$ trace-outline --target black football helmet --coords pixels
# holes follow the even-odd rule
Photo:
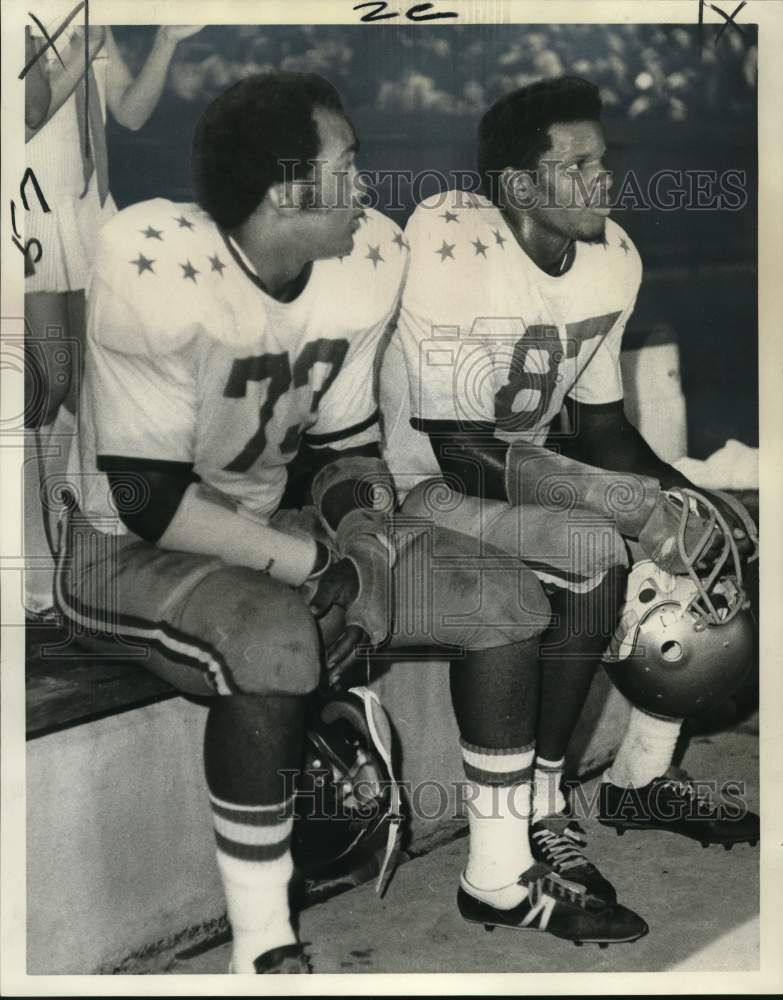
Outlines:
[[[295,861],[304,877],[338,878],[377,858],[381,869],[375,889],[382,894],[393,871],[399,848],[402,816],[399,787],[393,773],[391,755],[392,736],[388,718],[376,694],[365,687],[358,687],[317,700],[312,707],[307,732],[305,765],[297,789],[292,847]]]

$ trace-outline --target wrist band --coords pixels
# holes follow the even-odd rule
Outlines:
[[[313,581],[318,579],[328,570],[332,563],[332,553],[331,549],[319,540],[315,540],[316,548],[316,555],[312,570],[306,578],[305,582]]]

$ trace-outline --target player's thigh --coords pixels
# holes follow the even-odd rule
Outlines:
[[[530,504],[512,506],[505,502],[465,495],[454,491],[443,480],[429,480],[417,486],[407,497],[403,507],[405,514],[437,526],[457,531],[473,539],[474,550],[479,554],[488,544],[523,560],[545,583],[576,590],[593,589],[612,566],[627,566],[625,543],[609,519],[565,504],[550,503],[546,506]]]
[[[534,573],[519,560],[491,546],[485,546],[482,554],[476,551],[475,541],[467,536],[434,526],[426,529],[401,530],[397,540],[398,555],[395,565],[393,648],[485,649],[524,641],[545,630],[551,618],[548,600]]]
[[[73,353],[70,335],[70,319],[68,307],[68,292],[34,292],[25,294],[25,320],[26,324],[25,361],[25,413],[27,426],[39,426],[51,423],[67,395],[71,380]]]
[[[318,683],[321,662],[320,639],[315,621],[300,594],[262,573],[243,567],[230,566],[218,559],[181,552],[169,552],[140,540],[114,542],[78,522],[68,533],[67,555],[58,572],[57,601],[76,628],[114,638],[117,650],[135,642],[142,651],[141,663],[183,692],[196,695],[249,693],[256,694],[301,695],[311,692]]]

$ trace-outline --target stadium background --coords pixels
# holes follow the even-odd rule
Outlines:
[[[618,178],[633,170],[643,189],[658,170],[745,171],[747,202],[741,210],[629,209],[614,213],[638,245],[646,269],[636,313],[626,334],[626,347],[675,336],[679,343],[683,389],[687,403],[689,455],[703,459],[731,438],[758,445],[757,352],[757,144],[755,27],[744,23],[740,32],[706,25],[700,38],[698,26],[600,25],[397,27],[210,26],[178,48],[162,101],[146,126],[135,134],[110,124],[109,143],[112,191],[119,206],[156,196],[190,200],[189,151],[194,123],[207,102],[228,85],[246,74],[277,68],[321,73],[336,85],[361,138],[360,169],[451,172],[474,169],[476,127],[483,111],[497,96],[535,79],[574,72],[601,86],[610,152],[608,162]],[[117,27],[114,34],[131,68],[137,70],[148,51],[154,29]],[[410,186],[402,185],[403,208],[390,212],[402,225],[413,207]],[[435,178],[421,189],[424,197],[438,188]]]

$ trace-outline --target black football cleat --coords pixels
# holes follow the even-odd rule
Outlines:
[[[681,780],[663,776],[655,778],[645,786],[637,788],[623,788],[604,781],[601,787],[599,801],[599,822],[622,834],[627,830],[659,830],[672,832],[700,842],[704,848],[714,844],[723,845],[727,851],[736,843],[758,844],[760,836],[758,815],[749,811],[741,813],[736,805],[730,809],[725,805],[716,804],[707,791],[689,779]]]
[[[313,970],[310,961],[303,944],[295,943],[271,949],[258,956],[253,962],[256,974],[311,974]]]
[[[458,890],[457,903],[461,915],[466,921],[483,924],[488,932],[496,927],[541,931],[576,944],[593,943],[605,948],[610,944],[636,941],[649,931],[645,921],[632,911],[618,904],[607,905],[589,897],[582,886],[563,880],[544,865],[536,863],[520,877],[519,883],[527,887],[529,895],[515,907],[508,909],[496,908],[472,895],[462,884]]]
[[[589,896],[608,904],[616,904],[617,896],[615,888],[585,856],[582,850],[586,844],[586,836],[577,823],[562,816],[549,816],[535,822],[530,826],[530,841],[532,854],[536,861],[545,864],[565,880],[581,884]]]

